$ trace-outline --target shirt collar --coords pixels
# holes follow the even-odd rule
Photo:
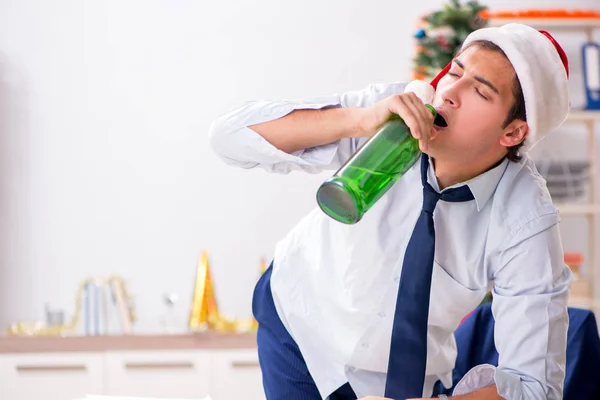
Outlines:
[[[491,169],[465,182],[461,182],[445,189],[444,190],[465,185],[467,185],[471,191],[475,199],[478,211],[481,211],[494,192],[501,178],[505,171],[509,161],[506,157],[500,163]],[[439,187],[435,173],[434,166],[431,157],[429,158],[428,179],[428,183],[438,192],[440,192]]]

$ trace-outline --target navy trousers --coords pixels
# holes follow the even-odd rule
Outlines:
[[[263,385],[267,400],[314,400],[321,399],[319,392],[307,368],[299,348],[282,323],[275,308],[270,287],[272,264],[263,274],[256,286],[254,291],[252,307],[254,316],[258,323],[257,339],[259,360],[263,378]],[[346,383],[329,396],[330,400],[358,399],[348,383]]]
[[[274,305],[270,285],[272,265],[264,273],[255,287],[252,306],[254,315],[259,324],[257,338],[259,361],[263,377],[263,384],[267,400],[317,400],[321,398],[316,386],[307,368],[299,348],[280,320]],[[570,324],[568,333],[566,377],[564,391],[564,400],[600,400],[600,340],[594,315],[589,310],[569,309]],[[492,315],[490,304],[485,304],[476,309],[455,332],[458,350],[458,356],[453,374],[453,388],[446,389],[439,383],[435,386],[433,396],[444,393],[450,395],[454,387],[464,375],[473,367],[485,363],[497,366],[498,356],[493,339],[495,322]],[[330,395],[330,400],[353,400],[358,399],[347,382]]]

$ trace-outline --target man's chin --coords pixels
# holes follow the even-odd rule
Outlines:
[[[440,155],[440,151],[439,146],[435,146],[437,145],[433,142],[435,141],[432,141],[428,143],[428,147],[427,151],[423,152],[425,153],[429,156],[435,158],[439,156]]]
[[[435,159],[439,161],[451,161],[451,160],[455,161],[456,157],[456,152],[442,146],[441,147],[441,143],[434,144],[433,142],[430,142],[427,151],[425,152],[430,158]]]

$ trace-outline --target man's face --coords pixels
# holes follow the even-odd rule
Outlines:
[[[509,112],[515,101],[512,89],[516,74],[510,62],[500,53],[473,45],[460,54],[453,62],[450,71],[439,81],[433,105],[445,118],[448,124],[447,128],[435,128],[434,139],[430,142],[428,153],[434,158],[451,162],[485,164],[489,158],[491,164],[504,154],[506,148],[502,144],[502,136],[508,131],[503,126]]]

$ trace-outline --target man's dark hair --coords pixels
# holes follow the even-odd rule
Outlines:
[[[512,91],[515,101],[508,114],[503,124],[503,128],[506,128],[510,123],[516,119],[526,121],[526,113],[524,96],[520,82],[516,74],[513,84]],[[463,51],[470,47],[475,45],[482,49],[493,51],[500,53],[508,60],[508,58],[502,49],[491,41],[483,40],[477,40],[479,41],[474,41],[468,44]],[[524,145],[524,140],[522,142],[514,146],[508,147],[508,151],[507,158],[511,161],[517,162],[521,160],[522,157],[519,152],[520,148]]]

